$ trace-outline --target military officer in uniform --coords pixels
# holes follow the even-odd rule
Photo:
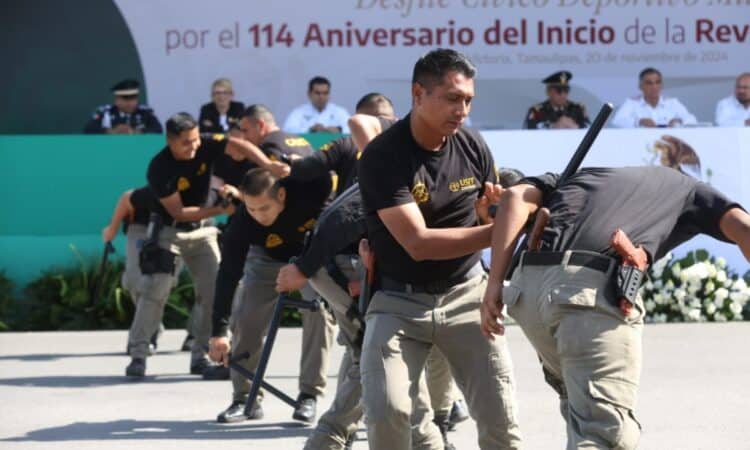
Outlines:
[[[528,129],[541,129],[586,128],[590,122],[582,103],[570,101],[568,97],[570,86],[569,82],[573,75],[567,71],[558,71],[541,81],[546,85],[547,100],[531,107],[527,113],[523,128]]]
[[[121,134],[162,133],[162,126],[150,107],[138,103],[139,89],[139,81],[131,79],[127,79],[115,84],[111,89],[114,95],[114,104],[99,106],[93,116],[85,126],[84,133],[91,134]]]

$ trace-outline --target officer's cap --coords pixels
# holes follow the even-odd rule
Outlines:
[[[559,71],[554,73],[541,81],[548,86],[569,86],[569,82],[572,77],[572,73],[568,71]]]
[[[112,86],[111,90],[115,96],[121,96],[126,97],[137,96],[139,93],[139,87],[140,85],[138,81],[133,79],[126,79]]]

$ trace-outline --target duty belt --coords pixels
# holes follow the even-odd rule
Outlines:
[[[609,271],[610,266],[614,261],[613,259],[603,255],[599,255],[586,252],[571,251],[570,256],[567,262],[567,266],[578,266],[587,268],[605,273]],[[566,252],[535,252],[524,252],[521,261],[521,266],[549,266],[558,265],[563,264]]]
[[[384,290],[396,291],[410,293],[442,294],[447,292],[452,288],[457,285],[470,280],[480,275],[485,273],[481,264],[478,263],[463,275],[445,280],[437,280],[419,284],[402,282],[385,276],[380,276],[380,288]]]

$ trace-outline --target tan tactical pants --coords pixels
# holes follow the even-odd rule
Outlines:
[[[318,271],[310,280],[311,285],[332,307],[344,339],[346,350],[341,363],[336,396],[332,405],[320,418],[315,429],[308,439],[305,446],[305,450],[342,450],[348,437],[357,430],[358,424],[363,417],[362,396],[360,373],[360,362],[361,348],[356,343],[361,328],[346,315],[353,299],[330,276],[325,268]],[[422,393],[418,399],[422,400],[429,394],[433,409],[438,408],[447,414],[457,396],[448,364],[435,347],[428,358],[427,380],[428,393]],[[343,274],[350,280],[360,279],[358,258],[347,255],[337,255],[335,262]],[[412,439],[416,448],[434,448],[434,435],[420,435],[421,427],[414,427]],[[412,422],[418,424],[422,423],[422,415],[428,415],[426,405],[417,405]]]
[[[243,283],[243,298],[234,311],[233,323],[232,354],[250,353],[250,357],[240,363],[254,373],[260,359],[264,338],[269,328],[278,295],[274,288],[278,271],[285,263],[272,259],[259,247],[251,247],[246,262]],[[300,365],[299,390],[304,393],[317,396],[324,395],[329,359],[329,350],[334,338],[335,322],[330,313],[322,308],[314,312],[306,310],[301,311],[303,325],[302,350]],[[252,383],[246,378],[234,370],[230,371],[233,387],[233,401],[246,401]],[[304,299],[312,299],[314,294],[310,288],[302,291]]]
[[[211,329],[214,289],[220,256],[217,240],[218,229],[212,226],[207,226],[191,231],[181,231],[173,227],[164,227],[159,235],[160,246],[173,252],[181,257],[189,272],[194,283],[198,308],[194,311],[193,328],[195,339],[191,354],[192,361],[206,357],[205,351],[207,347]],[[159,327],[166,302],[175,280],[175,274],[158,273],[150,275],[142,275],[137,289],[139,294],[134,318],[130,329],[131,357],[146,358],[149,340]]]
[[[636,447],[640,434],[640,426],[633,414],[641,369],[641,350],[643,306],[640,297],[630,317],[625,318],[614,301],[612,275],[614,260],[607,273],[579,266],[568,266],[569,251],[560,266],[520,266],[513,274],[510,285],[503,287],[503,302],[508,306],[508,314],[516,320],[541,358],[548,381],[561,396],[561,411],[567,422],[568,449],[632,449]]]
[[[503,336],[490,342],[482,336],[479,326],[480,322],[479,307],[486,285],[486,275],[481,275],[453,287],[443,294],[438,295],[382,291],[375,293],[366,317],[366,330],[361,362],[361,370],[365,413],[368,419],[368,441],[372,449],[409,450],[413,447],[410,430],[410,417],[415,397],[420,394],[419,381],[430,351],[434,345],[441,351],[449,363],[452,373],[466,400],[472,417],[477,423],[479,448],[484,449],[518,449],[522,442],[517,420],[512,363]],[[432,448],[441,449],[443,445],[437,428],[428,417],[421,425],[436,437]]]

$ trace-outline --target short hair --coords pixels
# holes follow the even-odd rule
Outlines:
[[[376,92],[371,92],[362,97],[356,104],[355,109],[356,112],[369,113],[361,110],[376,111],[379,109],[379,105],[383,103],[387,103],[392,109],[393,106],[392,101],[387,97],[383,94]]]
[[[508,188],[513,186],[517,184],[524,178],[524,174],[520,171],[516,169],[510,168],[499,168],[497,172],[498,183],[504,188]]]
[[[212,92],[215,88],[220,87],[225,88],[231,91],[233,91],[233,86],[231,81],[227,78],[217,78],[212,84]]]
[[[197,122],[188,112],[180,112],[173,115],[166,120],[165,127],[167,136],[175,137],[180,135],[182,132],[191,130],[199,126]]]
[[[278,178],[273,175],[269,170],[262,168],[254,168],[246,172],[239,186],[239,190],[244,194],[250,196],[259,196],[267,193],[270,196],[275,196],[281,186]]]
[[[412,83],[418,83],[426,88],[440,84],[445,74],[451,71],[456,71],[462,74],[468,78],[474,78],[476,74],[476,68],[472,62],[464,55],[452,49],[445,49],[439,48],[431,51],[418,59],[414,67],[412,79]]]
[[[643,80],[645,76],[652,74],[657,74],[662,79],[662,75],[660,71],[652,67],[647,67],[640,72],[638,77],[639,81]]]
[[[269,108],[264,105],[260,104],[254,104],[249,106],[243,111],[242,118],[246,118],[254,120],[261,120],[267,123],[271,124],[275,123],[275,119]]]
[[[319,84],[324,84],[330,87],[331,85],[330,81],[326,78],[321,76],[316,76],[309,80],[308,85],[308,92],[310,92],[313,90],[313,86]]]

